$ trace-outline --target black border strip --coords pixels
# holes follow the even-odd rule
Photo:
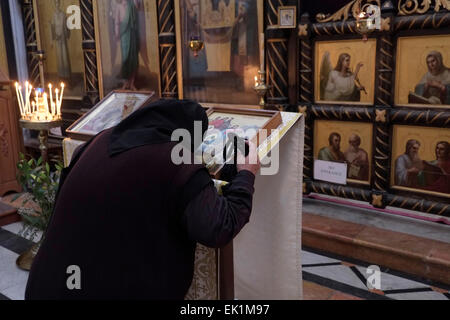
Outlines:
[[[351,271],[359,278],[363,285],[367,287],[367,280],[361,272],[354,266],[353,266],[349,268],[351,269]]]
[[[336,262],[332,263],[326,263],[310,264],[306,264],[302,265],[302,268],[320,267],[327,266],[333,266],[342,265],[342,263],[340,262]]]
[[[387,295],[390,294],[394,294],[411,293],[430,292],[431,292],[435,291],[434,290],[430,288],[409,288],[411,289],[406,289],[388,290],[387,290],[383,292]]]

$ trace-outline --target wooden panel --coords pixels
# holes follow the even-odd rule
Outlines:
[[[0,196],[1,196],[10,191],[20,191],[20,187],[16,179],[17,173],[16,165],[18,161],[18,153],[20,149],[20,144],[21,136],[19,135],[18,124],[18,119],[17,110],[13,107],[17,106],[13,103],[13,99],[9,86],[5,89],[0,91]]]

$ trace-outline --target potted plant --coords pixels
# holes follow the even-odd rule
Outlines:
[[[17,210],[22,219],[24,224],[20,234],[30,240],[34,240],[40,230],[42,235],[39,241],[31,249],[20,255],[17,260],[17,264],[21,269],[30,270],[32,262],[42,242],[54,208],[55,199],[59,184],[59,181],[62,169],[62,164],[58,162],[54,166],[54,170],[51,170],[49,163],[44,163],[42,157],[36,160],[32,158],[27,160],[23,154],[20,154],[20,159],[17,165],[19,172],[18,180],[22,186],[24,193],[17,195],[13,201],[22,198],[22,206]]]

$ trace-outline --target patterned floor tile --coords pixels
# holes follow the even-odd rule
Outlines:
[[[301,259],[302,263],[302,265],[324,264],[325,263],[339,263],[339,260],[334,259],[330,258],[303,250],[302,253]]]
[[[414,281],[404,278],[393,275],[383,272],[381,272],[380,277],[381,291],[392,290],[406,289],[421,288],[429,288],[431,287],[423,283]],[[367,279],[370,275],[366,273],[366,267],[357,266],[356,268],[360,271],[363,276]]]
[[[18,256],[17,254],[0,246],[0,292],[9,288],[20,285],[25,285],[27,281],[28,277],[28,272],[24,271],[20,269],[16,266],[16,260]]]
[[[396,300],[448,300],[448,298],[444,295],[440,293],[432,291],[428,291],[430,292],[410,292],[406,293],[388,294],[387,296]]]
[[[304,267],[303,270],[321,277],[334,280],[335,281],[349,285],[356,288],[363,289],[367,290],[367,288],[363,282],[355,275],[349,267],[341,265],[335,266],[310,267]]]
[[[4,290],[1,292],[0,293],[5,296],[12,300],[24,300],[25,298],[25,296],[26,282],[18,285],[13,286]]]

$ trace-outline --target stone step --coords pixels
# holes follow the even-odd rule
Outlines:
[[[387,229],[361,223],[346,221],[339,218],[339,214],[335,212],[335,217],[329,217],[317,213],[324,209],[319,207],[323,203],[313,204],[309,203],[304,208],[302,245],[316,249],[386,267],[409,274],[445,284],[450,284],[450,243],[420,236],[422,233],[417,231],[421,224],[420,220],[414,223],[418,224],[414,229],[417,235]],[[428,231],[428,225],[424,225],[424,236]],[[335,211],[345,210],[345,208],[333,207]],[[362,213],[367,215],[372,214],[367,211]],[[386,216],[386,221],[393,218]]]

